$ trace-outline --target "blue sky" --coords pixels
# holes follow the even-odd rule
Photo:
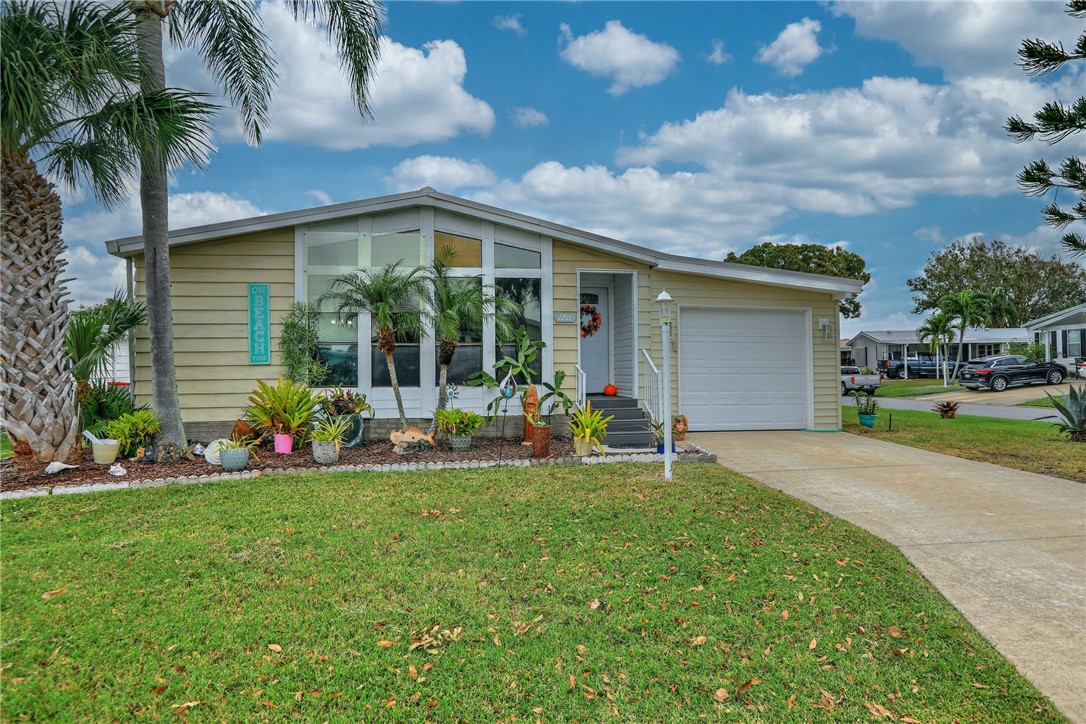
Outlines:
[[[1009,114],[1030,115],[1047,100],[1078,97],[1085,79],[1079,68],[1032,80],[1014,65],[1021,38],[1033,36],[1073,44],[1081,27],[1060,2],[896,2],[544,3],[392,3],[388,6],[381,64],[371,91],[374,119],[363,123],[354,110],[330,49],[314,29],[291,21],[277,2],[263,2],[260,11],[279,58],[280,83],[262,148],[247,147],[229,110],[220,115],[214,156],[206,173],[182,168],[170,181],[172,229],[357,199],[426,186],[666,251],[716,259],[764,241],[836,244],[863,255],[874,278],[862,296],[863,318],[845,321],[841,333],[917,326],[905,280],[919,272],[931,252],[975,233],[1056,253],[1058,233],[1041,225],[1040,201],[1022,196],[1013,178],[1024,163],[1045,154],[1056,159],[1068,146],[1015,145],[1000,129]],[[65,228],[76,303],[94,303],[123,284],[123,270],[104,253],[104,240],[139,232],[138,201],[107,213],[77,191],[65,192]],[[168,52],[168,84],[217,92],[192,52]]]

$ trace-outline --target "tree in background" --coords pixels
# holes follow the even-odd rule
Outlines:
[[[942,369],[944,386],[948,386],[948,367],[949,345],[953,342],[954,336],[953,317],[946,313],[940,311],[932,315],[917,329],[918,341],[922,344],[926,342],[929,344],[929,351],[938,354],[941,348]]]
[[[9,432],[16,450],[46,460],[65,460],[76,439],[75,386],[63,346],[68,322],[67,293],[62,277],[65,266],[60,197],[40,169],[72,188],[81,184],[107,207],[123,199],[125,183],[135,172],[142,149],[153,145],[155,162],[167,170],[189,160],[199,163],[210,147],[207,128],[212,109],[195,94],[163,88],[148,94],[137,93],[142,71],[136,49],[135,24],[122,7],[79,2],[5,2],[0,8],[0,74],[0,154],[2,190],[0,305],[4,319],[0,333],[0,426]]]
[[[907,285],[913,293],[914,313],[920,314],[940,308],[940,300],[947,295],[953,295],[964,289],[987,290],[1002,289],[1016,312],[1007,319],[1014,326],[1086,301],[1086,269],[1073,262],[1066,262],[1054,255],[1047,259],[1024,247],[1012,247],[1001,241],[987,241],[977,238],[959,240],[930,256],[921,275],[907,280]]]
[[[1055,199],[1041,210],[1047,225],[1062,230],[1074,222],[1086,220],[1086,166],[1078,156],[1072,155],[1064,159],[1054,171],[1043,158],[1030,163],[1016,177],[1020,187],[1028,196],[1043,196],[1054,190],[1067,189],[1073,194],[1078,193],[1078,200],[1066,209],[1058,205]],[[1034,114],[1032,123],[1015,116],[1007,120],[1004,129],[1019,143],[1030,141],[1037,137],[1050,146],[1086,129],[1086,97],[1080,97],[1067,107],[1058,101],[1050,101]],[[1029,76],[1049,74],[1072,60],[1086,60],[1086,32],[1082,32],[1072,53],[1068,53],[1061,43],[1053,43],[1035,39],[1025,39],[1018,52],[1021,66]],[[1066,250],[1076,256],[1086,255],[1086,239],[1081,234],[1071,231],[1062,236],[1061,243]],[[1086,18],[1086,0],[1069,0],[1067,13],[1076,18]]]
[[[259,146],[276,80],[273,51],[262,27],[255,2],[207,0],[124,0],[139,24],[139,51],[146,70],[140,81],[145,93],[166,87],[163,44],[164,28],[174,47],[196,49],[211,77],[222,85],[238,113],[249,143]],[[151,142],[144,145],[140,178],[146,288],[151,349],[152,405],[161,420],[163,437],[185,447],[187,443],[180,411],[174,360],[168,236],[168,204],[167,169],[159,160],[158,146]],[[368,84],[378,57],[381,5],[374,0],[293,0],[287,4],[295,19],[318,25],[335,44],[356,106],[363,118],[369,117]]]
[[[961,365],[965,331],[970,327],[977,328],[985,326],[988,322],[991,312],[990,298],[986,295],[966,289],[960,291],[956,294],[948,294],[941,298],[939,305],[940,312],[953,320],[954,326],[958,333],[958,348],[956,362],[954,367],[955,371],[959,370]]]
[[[866,261],[858,254],[834,247],[829,247],[818,244],[776,244],[767,241],[737,255],[731,251],[723,261],[735,263],[841,277],[869,282],[872,277],[866,271]],[[858,318],[862,309],[856,294],[840,301],[840,310],[844,318]]]

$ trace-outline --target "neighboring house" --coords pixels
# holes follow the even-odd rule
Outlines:
[[[130,369],[130,352],[128,339],[123,339],[110,347],[108,351],[108,360],[107,367],[103,374],[93,376],[94,381],[109,384],[129,384],[131,380]]]
[[[648,406],[653,398],[651,368],[662,369],[661,332],[655,298],[665,288],[675,301],[672,343],[673,411],[687,415],[692,430],[785,429],[840,429],[838,300],[863,288],[860,281],[671,255],[424,188],[418,191],[170,232],[170,255],[177,377],[183,416],[189,429],[221,429],[240,415],[257,378],[273,379],[280,374],[277,340],[282,317],[294,300],[316,300],[336,275],[401,260],[407,265],[426,264],[445,246],[456,250],[456,273],[481,277],[482,283],[523,304],[523,321],[530,334],[546,343],[540,366],[541,380],[550,381],[556,369],[567,373],[566,393],[598,393],[609,383]],[[333,369],[331,383],[365,391],[379,418],[394,417],[396,408],[382,354],[372,345],[369,317],[339,322],[327,315],[320,329],[323,353]],[[428,418],[437,403],[437,360],[433,339],[407,340],[396,348],[397,372],[409,418]],[[493,369],[498,344],[490,323],[457,351],[449,380],[459,384],[473,371]],[[126,258],[134,297],[145,298],[142,238],[130,237],[106,242],[109,253]],[[150,402],[149,342],[143,327],[135,338],[133,379],[137,403]],[[263,326],[252,284],[269,284],[270,350],[249,325]],[[456,406],[482,411],[494,392],[460,385]],[[598,332],[581,337],[581,304],[593,306],[602,316]]]
[[[919,352],[930,352],[929,342],[920,343],[916,330],[897,330],[893,331],[862,331],[848,342],[856,365],[873,368],[879,360],[896,359],[915,356]],[[962,359],[964,360],[1005,353],[1012,342],[1026,343],[1030,339],[1026,328],[996,328],[992,329],[966,329]],[[958,345],[955,332],[955,342],[950,345],[950,360],[957,359]]]
[[[1044,345],[1046,362],[1054,359],[1069,360],[1086,357],[1086,302],[1026,323],[1034,342]]]

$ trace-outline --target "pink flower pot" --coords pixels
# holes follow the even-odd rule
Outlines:
[[[288,434],[274,434],[274,449],[276,454],[289,454],[292,452],[293,436]]]

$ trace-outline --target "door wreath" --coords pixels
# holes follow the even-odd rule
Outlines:
[[[581,338],[586,338],[592,336],[599,330],[601,323],[601,315],[597,310],[596,306],[588,304],[581,304],[581,318],[582,322],[580,330],[580,334]],[[588,321],[583,321],[587,315]]]

